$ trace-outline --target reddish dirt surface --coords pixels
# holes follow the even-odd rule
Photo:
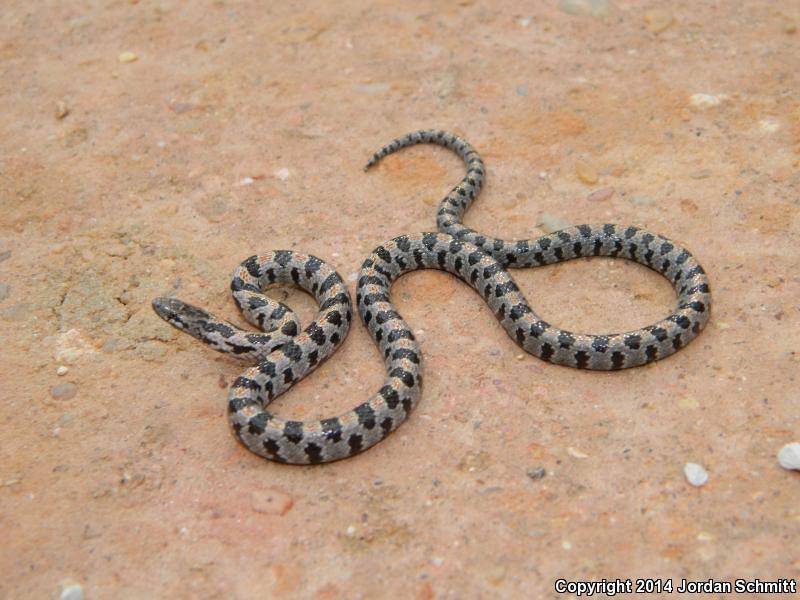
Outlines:
[[[0,598],[58,598],[64,585],[78,584],[87,598],[554,598],[553,580],[651,577],[709,579],[799,577],[800,474],[782,469],[774,456],[783,444],[798,440],[800,176],[800,10],[790,3],[731,3],[543,2],[524,8],[515,2],[458,2],[436,14],[427,2],[183,3],[144,2],[9,4],[2,11],[0,102],[0,423]],[[400,430],[364,455],[325,467],[293,468],[265,462],[238,446],[225,421],[225,389],[244,366],[169,328],[149,308],[152,297],[170,293],[241,323],[227,292],[231,270],[258,250],[290,248],[324,257],[351,283],[366,253],[390,236],[435,228],[435,203],[464,172],[457,158],[441,148],[418,147],[388,158],[367,175],[361,169],[367,158],[390,138],[430,126],[466,136],[487,161],[488,184],[467,217],[469,226],[505,238],[537,236],[546,221],[633,223],[677,240],[695,252],[712,278],[713,318],[700,338],[672,358],[644,368],[614,373],[580,372],[522,355],[475,293],[445,273],[415,272],[398,282],[392,296],[422,342],[427,379],[420,407]],[[596,259],[513,273],[535,310],[554,324],[595,333],[642,326],[669,311],[674,295],[664,278],[634,264]],[[275,404],[278,414],[300,418],[329,416],[365,400],[382,383],[382,361],[359,322],[338,354]],[[685,462],[701,463],[711,475],[707,485],[693,489],[682,475]],[[308,321],[315,309],[311,299],[293,290],[278,293]]]

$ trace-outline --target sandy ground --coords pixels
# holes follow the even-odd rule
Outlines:
[[[799,578],[800,474],[780,468],[775,456],[781,445],[798,440],[800,176],[800,6],[788,2],[642,3],[618,1],[457,2],[435,13],[426,2],[194,2],[7,2],[0,17],[0,195],[0,423],[0,598],[101,598],[555,598],[554,579],[653,578]],[[673,357],[644,368],[614,373],[581,372],[521,355],[475,292],[445,273],[417,271],[398,282],[392,297],[417,332],[425,354],[426,384],[421,405],[396,434],[361,456],[325,467],[299,468],[266,463],[237,444],[225,421],[225,389],[244,366],[169,328],[149,308],[152,297],[171,293],[241,323],[227,291],[232,268],[256,251],[288,247],[331,260],[350,284],[367,252],[390,236],[435,228],[435,204],[464,173],[458,158],[441,148],[419,147],[391,156],[367,175],[360,170],[373,151],[396,136],[428,126],[463,134],[483,155],[490,178],[466,222],[480,231],[509,238],[540,236],[540,223],[614,222],[645,227],[686,244],[710,273],[715,302],[711,324],[694,343]],[[662,277],[626,261],[595,259],[514,273],[534,308],[555,325],[597,333],[641,326],[665,314],[675,300]],[[382,361],[359,322],[338,354],[275,404],[278,414],[300,418],[330,416],[363,401],[382,383]],[[311,297],[286,289],[278,293],[308,321],[316,311]],[[702,463],[711,477],[696,489],[682,475],[686,462]]]

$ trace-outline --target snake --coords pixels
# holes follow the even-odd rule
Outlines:
[[[231,384],[228,399],[228,419],[238,440],[253,453],[278,463],[301,464],[327,463],[356,455],[384,439],[407,419],[422,396],[422,354],[412,329],[391,301],[391,284],[405,273],[421,269],[445,270],[473,288],[485,301],[509,336],[526,352],[551,363],[581,369],[611,371],[644,365],[676,353],[696,337],[710,318],[711,298],[707,274],[690,252],[671,240],[636,227],[610,224],[573,226],[532,239],[505,241],[476,232],[462,223],[465,212],[478,196],[485,179],[485,165],[475,149],[464,139],[444,131],[420,130],[396,139],[378,150],[364,167],[366,171],[386,156],[408,146],[425,143],[442,146],[456,153],[466,165],[466,176],[439,202],[436,231],[401,235],[378,245],[363,262],[357,279],[356,304],[361,319],[383,357],[387,376],[379,389],[363,403],[335,417],[311,420],[287,420],[268,411],[269,404],[331,356],[344,340],[352,323],[353,309],[347,286],[333,267],[320,258],[288,250],[271,251],[249,257],[234,270],[231,285],[232,297],[247,321],[261,331],[246,331],[197,307],[170,296],[153,299],[154,312],[170,324],[220,351],[253,364]],[[509,272],[510,268],[536,267],[594,255],[627,259],[646,266],[665,276],[677,292],[677,305],[671,314],[651,325],[623,333],[594,335],[575,333],[552,325],[536,315]],[[313,295],[320,308],[318,314],[304,330],[292,309],[264,293],[275,285],[294,285]]]

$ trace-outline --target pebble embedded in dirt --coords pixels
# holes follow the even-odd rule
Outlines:
[[[537,225],[541,230],[548,234],[570,227],[571,223],[565,219],[548,213],[543,213],[539,218]]]
[[[484,471],[491,464],[491,457],[486,451],[471,451],[464,455],[460,461],[457,468],[461,471],[470,472],[472,473]]]
[[[118,57],[118,61],[121,63],[130,63],[138,60],[138,56],[132,52],[122,52]]]
[[[226,197],[221,194],[211,194],[213,195],[203,197],[197,202],[196,207],[197,211],[211,223],[218,223],[222,222],[229,211],[229,206]]]
[[[63,587],[60,596],[60,600],[83,600],[84,596],[82,587],[77,584],[70,584]]]
[[[529,478],[534,481],[542,479],[546,476],[546,469],[543,467],[532,467],[527,470],[526,473]]]
[[[390,89],[390,84],[386,83],[370,83],[366,84],[356,84],[352,87],[356,92],[368,94],[378,94],[388,92]]]
[[[660,33],[667,29],[673,22],[672,14],[667,11],[659,9],[655,9],[647,12],[644,16],[645,27],[652,33]]]
[[[575,171],[577,176],[583,183],[590,184],[595,184],[600,179],[596,170],[592,165],[582,161],[580,161],[575,164]]]
[[[9,285],[4,283],[0,283],[0,302],[4,301],[9,295],[10,293],[10,287]]]
[[[709,476],[706,470],[701,465],[694,463],[687,463],[684,467],[684,473],[688,482],[695,487],[699,487],[705,484],[708,480]]]
[[[609,199],[613,196],[615,191],[613,187],[605,187],[595,190],[588,194],[586,200],[594,202],[604,201]]]
[[[165,356],[168,350],[168,346],[161,342],[153,340],[150,340],[143,342],[136,345],[136,353],[143,359],[147,361],[155,361]]]
[[[94,350],[93,340],[102,334],[111,334],[130,319],[130,312],[116,300],[117,287],[107,275],[103,261],[96,257],[91,257],[92,263],[84,268],[78,268],[65,290],[61,303],[57,309],[58,318],[62,330],[68,329],[65,333],[59,334],[59,338],[72,336],[76,338],[76,345],[85,346],[88,353]]]
[[[0,262],[2,262],[10,258],[12,253],[10,250],[5,250],[7,251],[0,252]]]
[[[559,9],[563,12],[573,15],[586,15],[598,17],[607,15],[609,10],[609,4],[608,0],[561,0],[559,3]]]
[[[269,514],[284,515],[293,507],[293,499],[287,494],[277,490],[271,489],[255,491],[251,493],[251,506],[254,511],[265,514]]]
[[[77,386],[72,383],[65,383],[54,386],[50,391],[51,396],[56,399],[63,400],[68,400],[74,397],[77,393]]]
[[[720,105],[722,100],[720,96],[702,93],[691,94],[689,98],[690,105],[697,108],[704,109],[715,107]]]
[[[773,118],[769,118],[765,119],[761,119],[759,122],[759,128],[761,132],[766,133],[775,133],[781,129],[781,123]]]
[[[791,470],[800,470],[800,443],[791,443],[783,446],[777,455],[779,463],[784,469]]]
[[[580,450],[573,447],[567,447],[567,453],[571,456],[578,459],[585,459],[589,457],[589,455],[585,453]]]
[[[63,100],[57,102],[54,114],[56,118],[60,120],[64,118],[69,114],[70,110],[67,104]]]

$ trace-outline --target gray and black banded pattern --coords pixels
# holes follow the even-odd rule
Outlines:
[[[498,262],[483,273],[488,274],[508,268],[520,268],[552,264],[576,258],[598,256],[625,258],[642,264],[664,275],[672,284],[678,295],[678,303],[674,312],[658,323],[631,332],[597,335],[580,334],[556,328],[536,316],[525,301],[511,278],[496,287],[494,297],[489,296],[487,286],[481,291],[508,333],[528,352],[548,361],[567,366],[600,370],[613,370],[639,366],[668,356],[681,348],[697,335],[709,318],[711,297],[707,276],[697,260],[684,248],[664,237],[635,227],[609,224],[575,226],[533,239],[506,241],[481,234],[462,224],[463,215],[478,195],[485,177],[485,167],[474,148],[465,140],[443,131],[423,130],[396,139],[376,152],[366,165],[367,170],[385,156],[405,147],[422,143],[438,144],[454,151],[466,164],[467,172],[461,182],[450,191],[440,203],[437,214],[437,228],[461,242],[472,244]],[[471,269],[466,278],[473,284],[482,274]]]
[[[665,238],[637,228],[611,225],[581,225],[534,239],[509,242],[484,236],[464,226],[460,221],[479,191],[484,177],[484,165],[474,149],[465,141],[441,131],[418,131],[390,143],[373,156],[366,168],[400,148],[419,143],[435,143],[456,151],[467,164],[467,176],[441,202],[436,223],[442,231],[403,235],[379,245],[362,264],[357,286],[357,306],[362,319],[384,358],[386,377],[380,389],[365,402],[339,416],[320,420],[298,421],[280,419],[266,410],[270,402],[332,355],[348,332],[353,309],[347,289],[336,271],[320,259],[290,251],[270,252],[249,258],[235,270],[231,287],[236,303],[249,321],[265,333],[246,332],[178,299],[158,298],[152,303],[157,313],[171,324],[217,349],[256,363],[235,381],[229,393],[229,419],[240,441],[258,455],[282,463],[309,464],[328,462],[354,455],[379,442],[404,421],[420,399],[422,382],[422,354],[411,329],[391,302],[390,289],[396,279],[409,271],[432,268],[447,271],[471,286],[485,299],[508,334],[526,351],[549,362],[578,368],[613,370],[642,365],[670,355],[691,341],[705,325],[710,315],[710,293],[705,273],[689,252]],[[626,333],[595,335],[573,333],[553,326],[536,315],[505,268],[544,265],[587,256],[621,257],[639,262],[665,275],[673,284],[679,296],[676,311],[658,323]],[[314,295],[321,309],[314,321],[302,331],[293,311],[263,294],[265,289],[274,284],[294,284]]]

